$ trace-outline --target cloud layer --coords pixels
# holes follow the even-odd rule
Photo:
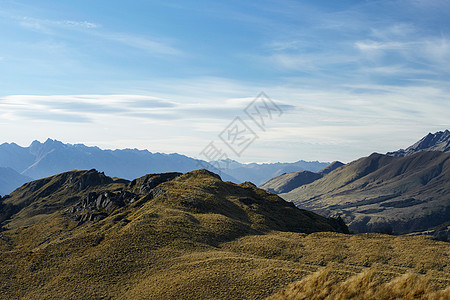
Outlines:
[[[152,151],[179,152],[195,156],[238,116],[253,126],[243,110],[262,90],[285,111],[281,118],[269,122],[267,130],[258,132],[259,137],[246,151],[242,159],[248,161],[341,160],[348,161],[375,151],[385,152],[408,146],[429,132],[449,128],[450,12],[449,1],[426,1],[410,0],[354,2],[342,1],[311,2],[283,0],[266,0],[258,2],[212,2],[200,1],[195,5],[177,0],[168,2],[142,1],[134,3],[79,0],[59,3],[50,7],[26,0],[4,2],[0,14],[0,35],[3,39],[0,54],[0,141],[13,141],[26,144],[35,139],[55,138],[72,143],[85,143],[112,148],[129,147],[147,148]]]

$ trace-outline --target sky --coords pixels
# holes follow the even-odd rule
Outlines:
[[[26,147],[34,140],[56,139],[71,144],[81,143],[106,149],[139,148],[153,152],[178,153],[206,160],[228,158],[243,162],[293,162],[299,160],[348,162],[375,152],[382,153],[408,147],[428,133],[450,129],[450,1],[428,0],[374,1],[292,1],[285,0],[229,1],[76,0],[41,1],[0,0],[0,143],[11,141]]]

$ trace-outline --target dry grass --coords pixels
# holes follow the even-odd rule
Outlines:
[[[327,299],[443,299],[450,299],[450,286],[442,290],[443,283],[431,275],[422,275],[409,271],[404,274],[393,272],[387,272],[385,266],[380,266],[364,269],[362,272],[354,274],[341,272],[334,266],[323,268],[299,281],[290,285],[285,289],[272,296],[267,299],[274,300]]]
[[[33,214],[32,208],[14,219],[14,226],[0,233],[0,299],[263,299],[276,293],[275,299],[302,299],[304,291],[336,299],[373,295],[382,299],[383,291],[409,296],[421,292],[445,299],[450,281],[450,248],[448,243],[434,241],[421,237],[397,237],[375,234],[353,236],[329,232],[307,234],[283,231],[294,227],[296,218],[300,224],[305,224],[305,231],[329,226],[323,218],[296,213],[274,196],[248,185],[235,185],[224,183],[207,173],[194,172],[160,185],[166,191],[150,201],[142,198],[130,205],[116,210],[103,220],[80,224],[69,219],[60,211],[42,215],[26,226],[23,218]],[[46,198],[38,201],[38,207],[66,198],[61,190],[57,199]],[[366,294],[349,294],[361,285],[370,286]]]

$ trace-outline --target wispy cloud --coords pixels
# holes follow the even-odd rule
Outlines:
[[[403,39],[411,39],[411,37],[416,35],[419,33],[417,28],[413,24],[409,23],[395,23],[382,27],[371,27],[370,30],[369,36],[373,38],[384,40]]]
[[[390,50],[402,50],[406,49],[412,45],[411,43],[393,42],[386,42],[372,41],[368,40],[370,41],[359,41],[355,43],[355,45],[359,50],[371,52],[371,51]]]
[[[19,111],[15,112],[15,115],[21,119],[25,119],[37,121],[44,121],[68,123],[92,123],[92,119],[86,116],[81,114],[69,113],[63,113],[48,111],[37,111],[28,109],[24,109]]]
[[[19,118],[23,117],[30,119],[71,122],[90,122],[100,115],[132,115],[147,118],[153,114],[155,116],[163,116],[170,112],[166,109],[177,106],[173,102],[157,98],[138,95],[52,95],[48,96],[34,95],[13,95],[0,98],[0,115],[6,118]],[[73,116],[69,118],[64,118],[64,116]]]
[[[175,48],[164,42],[151,39],[145,37],[127,34],[118,34],[98,33],[98,36],[102,37],[102,38],[118,42],[126,46],[141,50],[151,54],[160,54],[172,56],[180,56],[184,54],[181,50]]]
[[[429,131],[446,129],[449,125],[448,116],[450,108],[446,86],[437,87],[422,85],[399,86],[368,84],[354,84],[321,91],[290,86],[267,86],[266,90],[272,98],[288,112],[274,122],[260,137],[246,154],[248,161],[257,158],[269,161],[271,157],[262,155],[268,145],[291,149],[284,160],[307,159],[333,160],[338,159],[348,161],[375,151],[385,152],[406,146]],[[62,133],[64,123],[76,123],[78,127],[70,129],[88,136],[85,140],[99,140],[95,144],[104,145],[120,139],[125,147],[140,146],[159,142],[158,151],[172,152],[176,151],[195,156],[209,141],[214,139],[235,116],[242,115],[245,107],[253,100],[253,96],[239,97],[224,97],[211,102],[208,94],[195,94],[197,101],[186,101],[181,95],[168,93],[164,96],[132,95],[55,95],[51,96],[15,95],[0,98],[0,122],[10,120],[19,126],[24,118],[38,130],[44,130],[56,138]],[[237,82],[231,84],[230,80],[223,80],[221,92],[226,95],[225,87],[241,90],[248,88]],[[171,80],[174,91],[183,89],[184,83]],[[191,80],[194,86],[202,86],[205,82],[196,82]],[[215,81],[219,84],[219,77]]]
[[[86,21],[76,21],[66,20],[61,22],[63,23],[61,24],[74,27],[89,28],[87,29],[93,28],[97,28],[102,27],[98,24]]]
[[[396,23],[388,26],[376,28],[371,28],[370,35],[370,39],[356,41],[353,45],[364,55],[368,55],[372,57],[378,57],[380,64],[387,64],[392,63],[388,60],[383,60],[385,55],[392,54],[397,54],[397,64],[399,58],[404,60],[403,63],[418,64],[422,65],[420,68],[424,71],[432,67],[436,70],[443,69],[439,66],[445,65],[446,67],[450,62],[450,45],[449,38],[442,32],[438,35],[433,35],[427,34],[424,30],[420,30],[411,24],[405,23]]]
[[[63,20],[58,20],[42,19],[30,17],[13,17],[22,27],[43,33],[47,34],[51,34],[54,30],[59,29],[93,29],[101,27],[102,25],[87,21]]]
[[[80,31],[89,36],[119,43],[125,46],[135,48],[150,54],[174,56],[180,56],[184,54],[181,50],[171,46],[167,39],[157,38],[152,38],[135,34],[127,33],[113,32],[105,28],[101,24],[85,20],[81,21],[73,20],[59,20],[43,19],[31,17],[23,17],[13,16],[12,19],[16,21],[21,27],[50,36],[59,36],[61,30],[75,30]]]
[[[199,103],[180,103],[155,97],[139,95],[51,95],[47,96],[33,95],[11,95],[0,99],[0,114],[5,118],[22,118],[43,120],[50,116],[49,121],[61,121],[70,122],[75,120],[77,115],[87,116],[76,121],[79,122],[94,120],[101,116],[119,116],[160,120],[165,119],[188,119],[205,120],[214,119],[227,121],[242,113],[243,109],[253,101],[254,97],[225,99],[220,103],[214,103],[203,101]],[[277,101],[279,106],[283,108],[286,112],[295,109],[294,105]],[[69,115],[75,116],[66,120],[62,118],[54,118],[53,115]]]

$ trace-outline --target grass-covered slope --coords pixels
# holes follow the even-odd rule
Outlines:
[[[443,289],[450,283],[449,244],[429,240],[422,237],[393,237],[382,235],[368,235],[354,236],[333,232],[346,229],[337,221],[298,209],[273,194],[264,191],[249,183],[238,185],[224,182],[215,174],[202,170],[182,174],[178,173],[152,174],[130,181],[107,177],[95,170],[69,172],[24,185],[1,203],[11,208],[11,214],[5,218],[0,236],[0,298],[5,299],[234,299],[262,299],[279,292],[289,285],[320,271],[323,266],[332,265],[342,272],[360,273],[377,264],[383,269],[392,268],[396,275],[425,273],[433,280],[427,286],[430,293]]]
[[[281,175],[275,177],[269,180],[259,187],[271,192],[278,194],[285,193],[289,192],[299,187],[313,182],[321,178],[325,175],[344,165],[344,164],[338,161],[335,161],[330,164],[317,172],[313,172],[305,170],[296,172],[285,173]]]
[[[436,152],[420,152],[406,157],[394,157],[378,154],[357,160],[308,185],[303,186],[281,196],[285,199],[293,202],[299,207],[317,212],[324,215],[340,215],[351,229],[358,231],[392,231],[396,233],[406,233],[425,230],[444,224],[450,219],[450,153]]]
[[[295,189],[299,187],[313,182],[323,177],[323,175],[318,173],[307,171],[300,171],[296,172],[293,172],[280,175],[271,179],[259,187],[266,190],[277,194],[286,193]]]

